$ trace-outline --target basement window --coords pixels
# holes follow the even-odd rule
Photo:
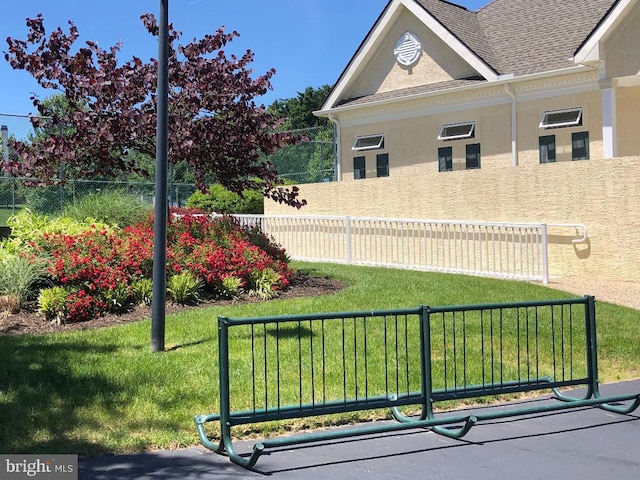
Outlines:
[[[583,111],[582,107],[574,107],[576,108],[548,111],[544,112],[540,123],[539,128],[549,129],[554,128],[559,128],[579,126],[582,125],[582,117]]]
[[[352,150],[359,151],[367,150],[378,149],[384,148],[384,134],[377,134],[375,135],[370,135],[358,136],[355,140],[353,145]]]
[[[459,123],[443,125],[437,138],[439,140],[447,141],[463,139],[474,138],[475,136],[475,122],[466,122],[462,123]]]

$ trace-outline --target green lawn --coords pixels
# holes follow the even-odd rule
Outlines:
[[[528,283],[431,273],[338,265],[295,263],[296,267],[310,272],[343,280],[349,285],[346,289],[328,296],[278,300],[234,306],[210,307],[166,316],[166,352],[150,354],[150,320],[98,330],[41,336],[0,336],[0,451],[4,453],[74,453],[84,455],[189,446],[198,443],[192,415],[217,412],[217,315],[233,317],[413,307],[423,304],[442,305],[564,298],[576,296]],[[599,302],[597,307],[600,377],[603,382],[640,377],[640,320],[638,311]]]
[[[0,226],[5,226],[7,225],[7,221],[10,217],[14,215],[14,213],[13,209],[9,208],[0,208]]]

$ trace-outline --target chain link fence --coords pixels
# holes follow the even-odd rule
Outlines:
[[[36,132],[29,118],[31,117],[24,115],[0,114],[0,148],[2,161],[17,160],[17,155],[8,145],[8,140],[11,139],[27,142],[31,140],[35,136]],[[40,118],[46,119],[45,116]]]
[[[275,166],[281,177],[297,184],[335,181],[336,169],[336,153],[333,127],[329,125],[289,131],[287,132],[303,137],[302,142],[282,148],[268,158]]]
[[[55,214],[63,211],[65,206],[76,201],[85,195],[109,189],[122,191],[140,197],[144,202],[153,203],[155,187],[153,181],[107,181],[66,178],[63,184],[45,187],[27,186],[25,181],[34,182],[33,178],[17,178],[0,175],[0,225],[6,225],[6,220],[20,209],[26,207],[36,212],[48,214]],[[304,138],[302,142],[281,149],[266,159],[273,163],[282,177],[289,183],[294,184],[335,181],[335,148],[333,126],[326,126],[297,130],[289,132]],[[35,130],[28,115],[0,114],[0,161],[19,161],[17,154],[9,146],[9,139],[28,142],[42,132]],[[195,184],[178,181],[172,168],[169,173],[168,189],[170,205],[184,206],[187,200],[196,190]],[[63,171],[60,178],[65,178]]]
[[[35,212],[52,215],[62,212],[66,206],[72,204],[88,194],[93,194],[109,190],[114,190],[138,197],[145,203],[153,204],[155,186],[153,182],[79,180],[67,180],[64,184],[42,187],[25,185],[24,182],[34,180],[30,178],[18,178],[5,176],[0,178],[0,225],[6,225],[6,220],[22,208],[28,208]],[[187,200],[196,190],[195,185],[186,183],[170,183],[168,192],[171,206],[184,206]]]

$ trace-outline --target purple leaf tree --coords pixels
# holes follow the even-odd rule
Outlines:
[[[127,62],[117,61],[120,43],[104,51],[92,40],[77,48],[78,29],[69,21],[67,33],[60,28],[46,35],[42,14],[25,22],[29,30],[26,40],[7,38],[8,48],[5,58],[13,68],[28,71],[44,89],[52,89],[65,97],[68,107],[54,112],[53,124],[65,127],[53,130],[38,116],[31,117],[34,128],[51,132],[46,135],[38,135],[28,142],[13,141],[12,146],[21,159],[2,165],[10,175],[31,177],[44,184],[55,183],[61,165],[86,177],[114,178],[127,173],[142,173],[133,152],[155,156],[157,60],[143,61],[135,56]],[[184,160],[193,167],[197,186],[205,192],[208,187],[206,180],[212,178],[230,190],[240,194],[246,188],[257,189],[276,201],[299,208],[307,202],[299,198],[297,187],[284,187],[274,166],[263,159],[281,147],[300,140],[289,134],[277,131],[278,119],[255,101],[271,88],[270,79],[276,73],[273,69],[254,79],[250,65],[254,57],[250,50],[239,58],[225,53],[224,47],[238,35],[237,31],[227,33],[222,29],[186,44],[179,44],[181,33],[169,26],[169,114],[168,159],[174,164]],[[142,22],[150,35],[158,36],[158,25],[153,14],[141,15]],[[40,115],[52,114],[37,96],[33,95],[32,100]]]

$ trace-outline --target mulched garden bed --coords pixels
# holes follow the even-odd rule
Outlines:
[[[139,305],[122,314],[109,314],[89,321],[59,325],[46,321],[43,316],[34,311],[23,310],[19,313],[13,314],[7,311],[0,313],[0,335],[39,334],[101,328],[150,318],[152,309],[148,306]],[[332,293],[338,291],[346,286],[343,282],[327,278],[311,276],[305,273],[296,273],[291,279],[289,288],[285,291],[279,293],[278,299],[314,296]],[[244,303],[259,302],[263,301],[259,297],[243,295],[236,299],[230,300],[208,300],[195,305],[180,305],[167,302],[166,307],[167,314],[215,305],[236,305]]]

